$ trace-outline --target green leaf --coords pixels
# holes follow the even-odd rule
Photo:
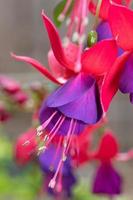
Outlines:
[[[61,26],[62,22],[58,20],[59,15],[60,15],[64,8],[66,3],[66,0],[62,0],[62,1],[58,3],[54,10],[53,15],[53,19],[56,26],[59,27]],[[68,17],[71,11],[73,6],[74,0],[73,0],[66,14],[66,17]]]

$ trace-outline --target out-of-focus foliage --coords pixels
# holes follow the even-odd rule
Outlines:
[[[9,199],[12,200],[23,200],[23,199],[27,200],[31,200],[35,199],[38,195],[40,191],[41,183],[41,173],[36,163],[34,163],[29,166],[27,166],[23,168],[16,166],[12,156],[13,154],[13,146],[7,137],[1,136],[0,134],[0,198],[1,200],[5,200]]]

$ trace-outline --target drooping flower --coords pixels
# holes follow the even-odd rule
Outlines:
[[[22,89],[20,84],[15,80],[9,77],[4,75],[0,75],[0,89],[8,95],[9,99],[10,100],[20,105],[24,104],[28,100],[28,96],[27,95]]]
[[[114,72],[113,71],[112,82],[112,88],[116,88],[117,91],[118,89],[123,93],[129,93],[130,97],[130,101],[131,103],[133,102],[132,91],[132,83],[133,69],[132,71],[133,65],[132,52],[125,56],[125,58],[123,63],[120,68],[114,69],[112,68]],[[116,31],[116,30],[112,16],[114,14],[116,14],[118,18],[121,22],[123,24],[126,26],[126,22],[122,20],[125,18],[126,20],[128,15],[129,19],[130,19],[131,11],[129,9],[113,4],[110,9],[109,22],[108,21],[104,21],[99,24],[97,28],[98,38],[99,41],[105,39],[114,37],[112,32]],[[122,54],[124,51],[119,46],[119,55],[123,55]],[[127,37],[126,32],[125,35],[123,33],[122,36],[123,42]],[[120,38],[120,43],[117,38],[117,44],[120,45],[121,40]],[[116,20],[115,22],[116,26],[120,27],[120,23],[116,24]],[[117,79],[117,84],[114,84],[115,81],[113,80]],[[118,7],[118,11],[121,10],[121,12],[116,13],[117,9]],[[122,14],[124,18],[121,18],[121,14]],[[128,33],[128,27],[127,28],[125,27]],[[126,51],[126,47],[124,46],[123,47]],[[118,35],[119,35],[119,30],[117,31]],[[127,38],[130,40],[130,37]],[[109,93],[109,89],[108,87],[108,91]],[[132,49],[131,47],[130,51]],[[106,81],[108,78],[107,76],[107,78]],[[128,21],[127,24],[128,25]],[[129,31],[131,31],[130,29]],[[106,83],[105,85],[107,85]],[[111,84],[111,81],[110,82]]]
[[[93,154],[93,158],[94,158],[101,161],[100,165],[96,173],[93,183],[93,187],[92,189],[93,193],[98,194],[108,195],[108,196],[112,197],[121,193],[122,189],[122,179],[118,172],[117,171],[113,166],[112,161],[116,156],[118,152],[118,144],[115,137],[113,136],[111,132],[106,132],[106,134],[102,136],[101,142],[97,151]]]
[[[1,103],[0,101],[0,123],[6,122],[10,117],[10,115],[5,106],[2,101]]]
[[[113,197],[115,195],[116,195],[120,194],[122,189],[121,188],[121,184],[122,180],[121,177],[114,167],[113,167],[111,163],[107,162],[101,164],[96,173],[96,175],[94,179],[93,191],[91,191],[95,194],[99,194],[106,195]]]
[[[11,94],[11,95],[19,91],[21,88],[19,84],[19,83],[12,79],[4,75],[0,75],[0,88],[2,89],[9,94]]]
[[[89,125],[94,124],[100,120],[102,116],[102,107],[100,102],[98,89],[95,80],[91,77],[87,75],[84,73],[80,73],[75,77],[71,78],[66,84],[62,86],[50,95],[43,105],[40,112],[40,121],[42,125],[42,130],[45,129],[50,132],[54,127],[55,126],[57,126],[56,123],[60,118],[64,119],[62,123],[58,129],[58,133],[65,135],[67,135],[68,132],[71,124],[73,123],[71,130],[75,127],[75,131],[74,129],[75,134],[79,134],[87,124]],[[52,116],[52,113],[55,113],[53,117],[54,118],[50,120],[48,119]],[[45,121],[49,120],[49,124]]]
[[[22,165],[26,164],[30,161],[31,161],[35,154],[35,153],[37,146],[36,137],[35,139],[36,134],[36,130],[32,128],[30,129],[21,135],[19,137],[16,142],[15,149],[15,158],[17,162],[17,163]]]
[[[54,55],[56,59],[60,64],[67,72],[67,76],[65,84],[56,89],[48,98],[44,101],[40,110],[40,122],[41,126],[37,130],[37,135],[43,142],[42,148],[38,148],[43,151],[47,148],[55,136],[59,135],[63,136],[63,150],[66,157],[74,135],[79,135],[83,131],[85,127],[96,124],[102,117],[104,112],[102,106],[99,89],[101,90],[104,76],[109,73],[111,67],[116,59],[117,55],[117,48],[115,40],[111,39],[102,41],[96,44],[92,47],[88,49],[83,50],[83,44],[79,42],[78,48],[72,44],[70,46],[75,49],[75,56],[71,58],[71,53],[69,47],[66,54],[65,48],[63,46],[57,31],[54,25],[43,12],[42,15],[44,24],[46,27],[49,37]],[[29,63],[38,70],[51,80],[56,83],[64,83],[60,81],[64,76],[60,78],[52,75],[44,66],[34,59],[27,57],[12,55],[15,59]],[[60,162],[64,161],[62,157]]]

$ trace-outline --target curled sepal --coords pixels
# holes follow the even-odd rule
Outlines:
[[[124,6],[121,6],[113,3],[110,5],[109,14],[109,21],[111,28],[113,34],[117,41],[118,46],[119,46],[125,50],[132,50],[133,48],[133,11]]]
[[[27,63],[30,64],[39,71],[46,77],[53,82],[57,84],[60,84],[60,82],[55,79],[47,69],[46,67],[41,64],[41,63],[34,59],[29,57],[23,56],[18,56],[13,53],[11,53],[11,56],[15,59],[19,61],[22,61]]]
[[[49,38],[53,52],[56,58],[60,64],[64,67],[65,67],[69,69],[73,69],[74,63],[69,60],[68,59],[65,55],[59,35],[56,28],[50,19],[45,15],[44,11],[42,11],[42,15],[43,21],[48,33]]]

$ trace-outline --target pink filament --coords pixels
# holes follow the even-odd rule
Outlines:
[[[55,187],[53,186],[55,186],[57,177],[60,171],[64,161],[64,156],[66,156],[66,149],[68,151],[70,145],[70,141],[71,135],[74,131],[76,127],[76,122],[74,125],[73,118],[70,123],[69,129],[67,135],[66,142],[67,146],[64,146],[62,153],[62,157],[60,161],[59,162],[57,169],[54,176],[51,180],[49,186]],[[68,144],[69,141],[69,146]],[[62,126],[62,123],[61,124]]]
[[[45,129],[47,125],[48,125],[55,115],[56,115],[57,111],[55,111],[50,117],[49,119],[44,122],[41,126],[44,130]]]
[[[63,123],[65,119],[65,116],[62,116],[62,118],[55,131],[54,132],[53,134],[52,131],[53,131],[52,129],[49,134],[50,136],[52,132],[52,135],[47,144],[45,145],[49,145],[49,144],[56,134],[60,128]]]
[[[61,14],[59,15],[64,15],[65,16],[68,11],[69,8],[72,2],[72,0],[67,0],[66,4]]]

